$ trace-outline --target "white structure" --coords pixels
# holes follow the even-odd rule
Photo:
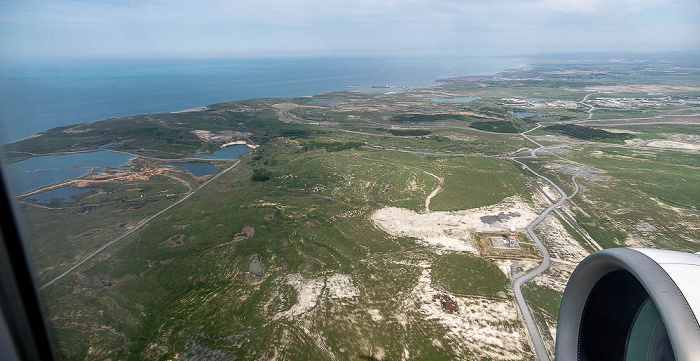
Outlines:
[[[511,247],[515,247],[517,244],[516,235],[516,231],[514,227],[511,227],[510,230],[510,235],[508,241],[508,246]]]

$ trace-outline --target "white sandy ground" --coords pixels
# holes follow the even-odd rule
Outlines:
[[[494,259],[493,261],[498,267],[508,278],[512,279],[517,277],[538,266],[540,262],[535,260],[529,259]],[[517,267],[517,271],[514,275],[512,272],[514,263]]]
[[[653,93],[676,92],[691,92],[700,91],[700,87],[683,86],[665,85],[643,85],[624,85],[602,86],[602,85],[586,87],[585,90],[588,91],[611,92],[642,92]]]
[[[247,138],[252,134],[250,133],[241,132],[228,130],[220,131],[196,130],[192,130],[191,133],[197,136],[201,140],[205,142],[220,141],[226,142],[229,141],[233,141],[234,139]]]
[[[326,283],[326,291],[329,298],[338,299],[358,297],[360,293],[359,289],[354,285],[352,278],[348,275],[340,274],[336,273],[327,278]]]
[[[563,292],[570,277],[577,264],[565,262],[554,259],[547,271],[534,278],[535,284],[552,289],[559,292]]]
[[[556,201],[560,196],[560,194],[547,183],[538,179],[537,181],[545,194],[546,194],[549,199],[554,200]]]
[[[201,106],[201,107],[185,109],[184,110],[174,111],[170,113],[172,114],[176,114],[192,112],[196,112],[203,111],[209,109],[205,106]]]
[[[360,296],[360,291],[349,275],[335,273],[328,277],[310,278],[306,278],[299,274],[290,274],[286,276],[283,282],[293,287],[297,294],[297,301],[289,310],[278,313],[274,319],[285,318],[294,318],[302,315],[313,309],[318,303],[320,298],[323,296],[334,299],[348,299]]]
[[[456,354],[463,354],[467,352],[475,356],[474,360],[488,358],[495,360],[522,360],[525,353],[526,346],[529,342],[529,338],[523,326],[517,307],[512,300],[497,300],[474,297],[461,297],[449,294],[459,306],[459,313],[451,314],[445,312],[438,301],[433,300],[433,296],[440,292],[431,286],[431,271],[428,264],[422,264],[423,270],[416,285],[412,290],[408,298],[403,301],[406,308],[416,308],[427,320],[435,320],[447,329],[446,337],[452,341],[450,347],[454,348]]]
[[[369,314],[373,321],[377,322],[383,320],[384,318],[381,314],[381,312],[377,309],[368,309],[367,312]]]
[[[550,214],[537,226],[535,230],[538,236],[547,247],[552,258],[561,260],[577,264],[590,254],[572,237],[568,233],[562,224],[557,218]]]
[[[646,146],[650,147],[659,148],[669,148],[673,149],[692,150],[700,150],[700,144],[695,144],[683,142],[676,141],[662,140],[656,140],[646,143]]]
[[[518,229],[526,228],[538,215],[516,195],[505,199],[497,204],[473,209],[448,212],[436,211],[421,213],[406,209],[394,207],[386,207],[374,212],[370,218],[377,227],[394,236],[401,237],[413,237],[419,239],[421,243],[433,246],[438,250],[447,250],[463,252],[478,252],[471,244],[470,240],[474,232],[484,232],[503,231],[511,227]],[[502,212],[519,214],[504,221],[491,224],[484,223],[480,218],[484,216],[495,216]]]

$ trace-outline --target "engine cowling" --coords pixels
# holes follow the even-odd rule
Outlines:
[[[593,360],[700,360],[700,326],[698,320],[700,313],[700,255],[688,253],[653,249],[617,248],[597,252],[584,259],[573,272],[566,287],[562,300],[558,318],[555,359],[584,361]]]

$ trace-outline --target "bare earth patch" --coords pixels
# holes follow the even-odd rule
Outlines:
[[[676,141],[662,140],[656,140],[649,142],[645,145],[649,147],[660,148],[669,148],[673,149],[692,150],[696,150],[696,151],[700,150],[700,144],[695,144],[683,142]]]
[[[205,142],[230,142],[236,139],[247,138],[252,134],[248,133],[228,130],[219,131],[197,130],[192,130],[191,133],[197,136],[201,140]],[[245,144],[245,142],[242,143]]]
[[[377,227],[392,235],[399,237],[411,237],[418,238],[424,244],[434,246],[438,249],[466,252],[477,252],[470,241],[474,233],[479,232],[506,231],[509,227],[524,228],[537,217],[536,213],[518,197],[514,196],[505,199],[500,203],[493,205],[467,210],[444,212],[434,212],[420,213],[406,209],[394,207],[388,207],[375,211],[370,218]],[[503,213],[508,214],[510,217],[499,217]]]
[[[185,235],[183,234],[179,234],[171,237],[167,239],[164,243],[166,247],[175,248],[184,245],[184,239]]]
[[[351,298],[359,296],[360,293],[358,288],[354,285],[352,279],[349,275],[339,274],[334,274],[326,279],[326,287],[327,295],[331,298],[335,299],[342,298]]]
[[[550,253],[552,258],[559,259],[577,264],[590,254],[573,238],[572,238],[558,219],[550,215],[543,220],[536,228],[535,231],[546,246]]]
[[[653,93],[676,92],[695,92],[700,91],[700,87],[683,86],[665,85],[615,85],[611,86],[600,86],[586,87],[585,89],[588,91],[615,92],[642,92]]]
[[[240,233],[237,233],[234,237],[232,241],[235,242],[239,242],[247,239],[253,237],[254,233],[254,227],[249,226],[245,226]]]
[[[467,353],[474,356],[473,359],[512,360],[520,360],[524,359],[529,338],[523,326],[516,305],[511,300],[497,300],[474,297],[460,297],[448,294],[456,305],[457,310],[453,313],[449,313],[444,310],[442,304],[433,300],[434,294],[446,294],[432,288],[430,270],[427,265],[423,264],[424,269],[408,299],[404,300],[405,305],[416,307],[421,314],[428,320],[435,320],[447,328],[446,337],[452,341],[452,347],[457,355]]]
[[[561,293],[563,293],[567,284],[567,283],[577,264],[558,262],[556,260],[550,264],[550,268],[545,272],[532,279],[537,285],[549,288]]]
[[[292,286],[295,290],[297,294],[297,302],[288,310],[277,314],[274,319],[285,318],[291,319],[305,314],[311,310],[317,305],[324,294],[331,299],[351,299],[360,295],[359,287],[355,286],[351,276],[336,273],[326,278],[322,277],[316,278],[306,278],[299,274],[290,274],[285,277],[284,283]]]

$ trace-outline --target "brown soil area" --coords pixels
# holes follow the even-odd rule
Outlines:
[[[171,237],[167,239],[164,243],[166,247],[173,248],[179,247],[183,245],[184,245],[184,241],[185,235],[183,234],[179,234]]]
[[[240,233],[237,233],[234,237],[232,241],[235,242],[239,242],[247,239],[252,237],[254,234],[254,227],[249,226],[245,226]]]
[[[436,294],[433,296],[433,300],[439,300],[442,308],[445,312],[452,314],[458,313],[459,312],[459,308],[456,302],[449,295],[445,294]]]

